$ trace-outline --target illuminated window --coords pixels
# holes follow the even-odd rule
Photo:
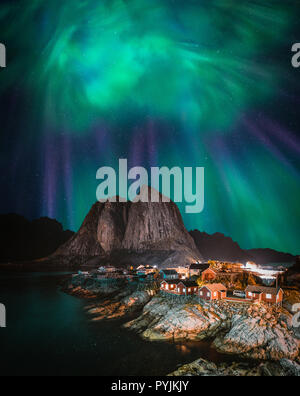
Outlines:
[[[183,290],[183,293],[187,292],[186,291],[185,287]]]
[[[248,294],[251,298],[252,296],[252,292],[249,292]]]
[[[266,298],[268,299],[272,299],[272,295],[270,294],[266,294]]]
[[[217,292],[214,292],[214,296],[217,297]]]
[[[203,292],[201,290],[200,292],[200,296],[203,296]]]
[[[191,292],[191,288],[190,289],[189,287],[188,292]]]

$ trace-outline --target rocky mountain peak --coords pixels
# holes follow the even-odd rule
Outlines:
[[[142,186],[139,198],[155,197],[156,202],[141,202],[136,199],[132,202],[120,202],[119,196],[115,198],[113,202],[108,201],[94,204],[84,221],[80,229],[73,238],[60,248],[55,254],[61,256],[77,256],[88,259],[97,256],[103,255],[108,256],[118,251],[134,253],[164,252],[164,262],[166,258],[166,251],[171,252],[174,259],[174,252],[180,253],[181,257],[188,256],[189,262],[202,258],[193,239],[185,228],[180,212],[176,204],[155,190],[147,186]],[[179,261],[178,265],[184,263]]]

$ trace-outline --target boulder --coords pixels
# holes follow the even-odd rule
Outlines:
[[[144,338],[149,340],[174,339],[187,339],[200,340],[214,336],[226,326],[225,315],[222,320],[218,315],[208,312],[204,313],[202,307],[198,305],[188,306],[183,302],[174,303],[163,297],[157,296],[152,299],[144,308],[142,314],[136,319],[126,324],[125,326],[141,333]]]
[[[298,354],[298,342],[292,335],[283,328],[275,324],[272,328],[266,328],[259,318],[245,318],[236,315],[233,319],[231,330],[224,336],[217,337],[214,344],[218,351],[233,354],[239,354],[244,357],[258,359],[262,359],[279,360],[283,358],[294,359]]]

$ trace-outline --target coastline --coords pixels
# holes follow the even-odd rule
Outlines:
[[[138,334],[143,339],[150,342],[184,342],[192,341],[196,342],[207,341],[216,352],[232,357],[234,361],[222,367],[214,366],[215,372],[246,372],[250,375],[268,375],[266,373],[285,372],[280,362],[286,360],[294,364],[287,363],[284,367],[293,366],[296,372],[300,363],[299,352],[300,341],[298,335],[294,333],[291,324],[292,315],[283,308],[273,307],[265,305],[245,305],[239,303],[219,302],[212,304],[202,304],[197,301],[175,302],[159,293],[152,297],[147,291],[140,291],[125,287],[114,293],[103,295],[102,291],[94,285],[87,288],[78,285],[72,290],[66,290],[69,294],[82,298],[95,299],[87,311],[93,321],[110,320],[123,318],[124,322],[123,327]],[[195,366],[189,366],[179,371],[182,376],[183,370],[188,371]],[[234,364],[243,364],[239,369],[235,368]],[[203,367],[198,372],[207,372]],[[95,300],[102,295],[103,299]],[[134,314],[135,318],[128,318]]]

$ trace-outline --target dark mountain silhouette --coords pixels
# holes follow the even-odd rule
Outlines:
[[[287,277],[295,275],[298,275],[296,280],[298,281],[300,287],[300,281],[299,277],[300,271],[300,256],[296,256],[295,262],[294,262],[293,266],[290,267],[287,274]]]
[[[62,225],[55,220],[47,218],[41,218],[37,220],[30,221],[19,215],[15,214],[10,214],[6,215],[0,215],[0,226],[2,231],[2,235],[0,245],[0,262],[32,260],[42,258],[48,256],[57,250],[57,248],[71,238],[74,232],[69,231],[64,231]]]
[[[205,232],[201,232],[197,230],[190,231],[190,234],[194,240],[196,245],[201,252],[203,256],[206,260],[213,259],[218,260],[237,261],[241,261],[243,262],[252,260],[253,258],[249,253],[240,248],[240,246],[230,238],[220,233],[216,233],[211,235]]]
[[[288,253],[284,253],[269,249],[255,249],[245,250],[240,247],[237,242],[235,242],[230,238],[221,233],[209,234],[195,230],[194,230],[189,233],[193,238],[197,247],[201,252],[203,256],[206,260],[212,259],[219,260],[244,262],[253,261],[258,264],[279,263],[295,262],[296,257]]]
[[[260,248],[256,249],[250,249],[246,251],[253,256],[255,261],[258,263],[264,264],[271,263],[282,263],[295,262],[296,256],[293,255],[288,253],[280,252],[277,251],[272,249],[266,248]]]

